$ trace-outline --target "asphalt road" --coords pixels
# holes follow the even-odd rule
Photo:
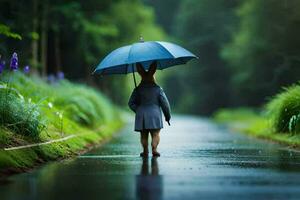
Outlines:
[[[185,116],[175,116],[172,121],[172,126],[165,126],[161,133],[161,142],[158,150],[162,156],[156,159],[151,157],[143,159],[138,156],[141,150],[139,143],[139,135],[133,132],[133,127],[131,123],[118,134],[110,142],[75,159],[61,162],[56,162],[48,164],[31,172],[13,176],[0,182],[0,200],[37,199],[55,200],[60,199],[166,199],[174,200],[203,199],[289,199],[300,199],[300,153],[280,145],[248,137],[242,134],[232,132],[223,127],[217,125],[207,119]]]

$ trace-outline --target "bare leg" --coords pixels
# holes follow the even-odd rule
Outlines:
[[[141,131],[141,142],[143,149],[143,153],[142,151],[141,156],[147,156],[148,154],[148,138],[149,132],[148,130],[145,130]]]
[[[160,129],[155,129],[157,130],[151,130],[151,134],[152,140],[151,144],[152,148],[152,152],[153,156],[160,156],[160,155],[157,151],[157,147],[160,141],[160,135],[159,137]]]

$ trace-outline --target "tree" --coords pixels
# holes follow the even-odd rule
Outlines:
[[[0,49],[2,55],[9,55],[14,51],[20,52],[21,60],[25,63],[20,63],[21,65],[29,64],[34,67],[44,76],[51,74],[55,74],[59,71],[64,71],[69,79],[83,81],[97,86],[113,99],[117,103],[127,103],[127,99],[129,91],[129,84],[126,76],[110,77],[104,77],[92,76],[92,72],[96,66],[104,56],[114,49],[123,45],[138,41],[141,33],[147,41],[152,39],[159,40],[164,37],[164,32],[154,23],[155,19],[154,14],[151,8],[145,5],[138,0],[118,0],[114,1],[108,0],[78,0],[74,1],[46,0],[42,1],[34,0],[2,0],[0,3],[0,22],[5,22],[5,24],[13,30],[21,34],[23,38],[22,42],[8,39],[1,40]]]
[[[165,30],[171,37],[172,32],[174,29],[175,24],[174,22],[176,18],[179,8],[183,0],[162,0],[164,1],[158,0],[144,0],[145,3],[149,5],[154,7],[157,23],[161,25]]]
[[[252,0],[248,1],[244,1],[242,5],[237,9],[237,15],[240,20],[239,29],[233,34],[232,41],[225,46],[222,52],[223,57],[227,60],[231,67],[232,74],[231,84],[234,91],[235,99],[240,99],[236,103],[240,105],[247,105],[256,106],[260,105],[266,100],[268,96],[275,94],[282,86],[286,86],[299,80],[300,68],[299,70],[300,58],[300,49],[299,51],[300,40],[298,36],[300,33],[300,17],[299,12],[300,6],[300,2],[296,0],[283,1],[273,0],[267,0],[263,1],[257,0]]]
[[[179,13],[175,22],[175,28],[174,35],[181,40],[183,45],[200,57],[200,60],[192,63],[187,67],[178,69],[176,74],[171,76],[166,80],[167,84],[166,86],[170,92],[171,99],[175,99],[176,106],[179,111],[186,111],[194,113],[207,114],[211,113],[220,107],[228,106],[230,101],[229,95],[229,72],[224,62],[220,56],[220,52],[223,44],[229,40],[236,20],[233,11],[238,1],[230,0],[222,0],[216,1],[204,0],[200,1],[192,0],[184,0],[180,6]],[[176,81],[176,90],[174,87],[174,78]],[[178,90],[181,90],[181,95],[178,95]]]

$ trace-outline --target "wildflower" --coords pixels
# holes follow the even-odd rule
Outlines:
[[[5,61],[1,61],[0,64],[0,75],[2,73],[5,67]]]
[[[55,76],[52,74],[50,74],[47,78],[48,82],[52,84],[53,83],[55,82]]]
[[[25,74],[28,74],[30,71],[30,66],[28,65],[26,65],[23,70]]]
[[[49,101],[48,106],[50,109],[53,108],[53,104],[50,102]]]
[[[10,69],[13,70],[17,70],[18,68],[18,57],[16,52],[14,52],[11,59],[10,65]]]
[[[60,112],[56,112],[56,114],[61,120],[63,118],[63,114]]]
[[[64,73],[61,71],[60,70],[57,74],[57,78],[60,80],[64,79]]]

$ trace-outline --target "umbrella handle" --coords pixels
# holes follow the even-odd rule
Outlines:
[[[135,74],[134,69],[133,63],[132,65],[131,63],[132,68],[133,76],[135,87],[136,88],[137,87]]]

